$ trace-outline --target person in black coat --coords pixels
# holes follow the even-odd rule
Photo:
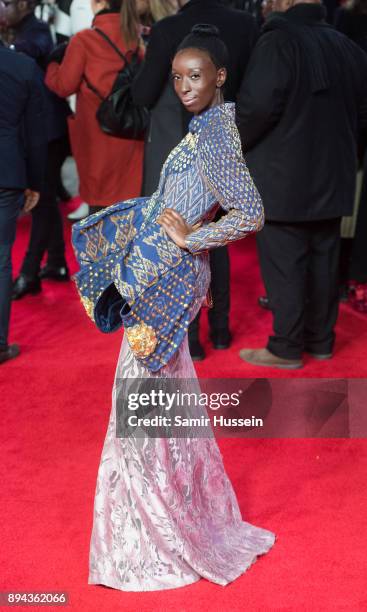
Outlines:
[[[135,103],[148,107],[151,111],[151,121],[145,144],[143,195],[150,196],[157,188],[162,165],[170,152],[186,134],[191,116],[183,110],[173,91],[170,81],[171,61],[179,44],[195,24],[206,23],[217,26],[229,52],[228,78],[224,94],[225,101],[235,101],[238,90],[250,56],[258,35],[258,29],[254,18],[245,12],[231,9],[224,6],[220,0],[188,0],[177,14],[166,18],[158,22],[152,27],[145,60],[132,88]],[[231,339],[229,329],[229,259],[227,247],[222,247],[210,252],[212,280],[211,288],[214,306],[209,312],[209,322],[211,330],[211,337],[214,347],[220,349],[228,347]],[[190,326],[189,335],[190,352],[193,360],[204,359],[204,352],[199,340],[199,316]]]
[[[38,293],[41,289],[41,278],[52,278],[56,280],[67,280],[69,276],[66,262],[62,220],[57,201],[61,167],[69,152],[69,147],[66,117],[69,111],[67,103],[48,90],[44,85],[45,93],[46,116],[45,120],[49,143],[45,186],[41,194],[39,204],[32,214],[32,228],[28,248],[18,277],[14,282],[13,299],[19,299],[30,293]],[[23,53],[35,59],[39,67],[39,79],[43,81],[47,59],[54,46],[49,25],[36,18],[32,11],[37,3],[33,0],[12,0],[6,7],[5,18],[9,29],[13,34],[13,40],[10,46],[14,51]],[[47,249],[48,257],[46,266],[41,270],[41,261]]]
[[[1,160],[0,169],[0,364],[20,354],[17,344],[8,345],[8,338],[12,285],[11,252],[15,237],[17,216],[22,208],[26,211],[31,210],[37,203],[42,186],[47,152],[47,142],[44,130],[44,95],[37,74],[37,67],[34,61],[7,49],[0,42],[0,156]]]
[[[355,230],[354,238],[349,239],[345,238],[342,243],[341,273],[343,273],[342,279],[346,284],[349,279],[358,285],[360,283],[363,285],[367,283],[367,134],[361,134],[359,150],[360,152],[361,166],[363,166],[363,179]],[[339,8],[336,14],[335,21],[335,27],[351,39],[367,53],[367,0],[357,0],[346,8]],[[363,298],[362,299],[365,303],[367,307],[367,301]]]
[[[262,274],[274,317],[274,335],[270,337],[266,349],[241,350],[241,357],[252,364],[291,368],[301,367],[303,350],[320,359],[331,357],[334,345],[334,330],[338,309],[338,265],[341,216],[352,214],[357,160],[357,139],[359,124],[367,126],[367,56],[354,43],[326,23],[324,7],[317,3],[303,3],[296,0],[286,12],[270,17],[256,46],[238,97],[237,118],[247,163],[264,202],[266,224],[257,238]]]
[[[45,67],[45,59],[53,47],[53,42],[50,30],[48,24],[36,18],[33,12],[38,3],[38,0],[7,0],[5,11],[5,19],[9,32],[9,41],[16,50],[34,58],[41,68]],[[13,36],[13,41],[10,40]]]

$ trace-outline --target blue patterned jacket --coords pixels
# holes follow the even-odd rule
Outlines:
[[[212,108],[191,120],[189,132],[168,157],[163,167],[158,188],[150,198],[138,198],[119,203],[93,215],[73,226],[73,245],[81,268],[74,278],[84,306],[101,331],[110,332],[124,325],[130,345],[136,356],[152,371],[157,371],[168,362],[181,343],[190,321],[190,310],[195,299],[205,297],[207,283],[198,283],[198,272],[206,251],[239,239],[262,228],[264,220],[262,201],[243,159],[240,139],[235,123],[235,104],[227,103]],[[201,227],[186,237],[186,249],[179,249],[155,220],[165,208],[175,209],[191,225],[201,222]],[[218,222],[211,222],[219,206],[228,211]]]

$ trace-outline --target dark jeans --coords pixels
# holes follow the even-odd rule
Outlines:
[[[228,248],[225,246],[210,250],[209,257],[211,272],[211,283],[210,287],[213,301],[213,308],[210,308],[208,312],[209,324],[211,331],[218,330],[228,329],[229,323],[230,297],[230,264]],[[189,337],[193,339],[198,338],[199,330],[200,311],[189,327]]]
[[[45,252],[48,251],[48,264],[57,267],[66,266],[62,219],[57,200],[57,191],[61,167],[69,152],[68,138],[62,138],[49,143],[45,186],[41,193],[39,203],[32,211],[32,226],[30,239],[27,252],[20,272],[31,278],[38,276],[42,259]]]
[[[12,281],[12,271],[11,254],[12,248],[15,238],[17,217],[23,205],[24,199],[23,191],[17,190],[10,190],[0,189],[0,349],[7,347],[9,325],[11,305]]]
[[[289,224],[273,222],[266,222],[264,227],[257,237],[257,241],[262,275],[274,316],[273,325],[274,335],[270,336],[267,347],[272,353],[280,357],[291,359],[297,359],[301,357],[303,350],[321,354],[332,352],[335,337],[334,330],[338,312],[338,270],[340,239],[340,218],[328,220]]]

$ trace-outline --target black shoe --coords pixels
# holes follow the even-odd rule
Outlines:
[[[218,350],[221,350],[229,348],[232,338],[231,334],[228,329],[218,329],[210,331],[210,338],[213,344],[213,347]]]
[[[12,299],[15,300],[21,299],[23,297],[28,294],[38,294],[41,290],[41,283],[38,277],[28,277],[24,274],[20,274],[14,282],[13,286]]]
[[[328,360],[332,358],[333,357],[333,353],[332,352],[326,353],[316,353],[312,351],[305,349],[305,352],[312,357],[317,360]]]
[[[271,310],[271,309],[268,296],[260,296],[258,299],[258,305],[262,308],[267,310]]]
[[[205,356],[205,353],[203,348],[199,340],[197,339],[190,339],[189,337],[189,349],[191,357],[193,361],[200,361],[204,360]]]
[[[65,266],[56,267],[46,264],[41,270],[39,274],[39,279],[50,279],[58,281],[66,281],[70,280],[69,269]]]
[[[9,345],[4,349],[0,349],[0,364],[1,364],[16,357],[20,354],[20,350],[18,345],[16,344],[11,344],[13,345]]]

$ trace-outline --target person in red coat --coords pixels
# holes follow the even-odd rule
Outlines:
[[[122,60],[109,44],[96,32],[91,28],[82,31],[73,36],[67,46],[62,62],[52,61],[47,68],[46,85],[62,98],[77,93],[76,113],[69,120],[69,127],[72,150],[77,166],[80,181],[79,192],[82,199],[92,207],[104,207],[140,195],[142,175],[143,141],[121,139],[104,134],[96,120],[96,113],[100,103],[99,97],[88,87],[85,79],[98,90],[103,97],[109,94],[118,72],[122,66]],[[92,0],[91,5],[95,15],[93,25],[102,30],[125,55],[130,50],[134,50],[139,43],[138,32],[135,40],[126,40],[122,33],[120,16],[121,0]]]

